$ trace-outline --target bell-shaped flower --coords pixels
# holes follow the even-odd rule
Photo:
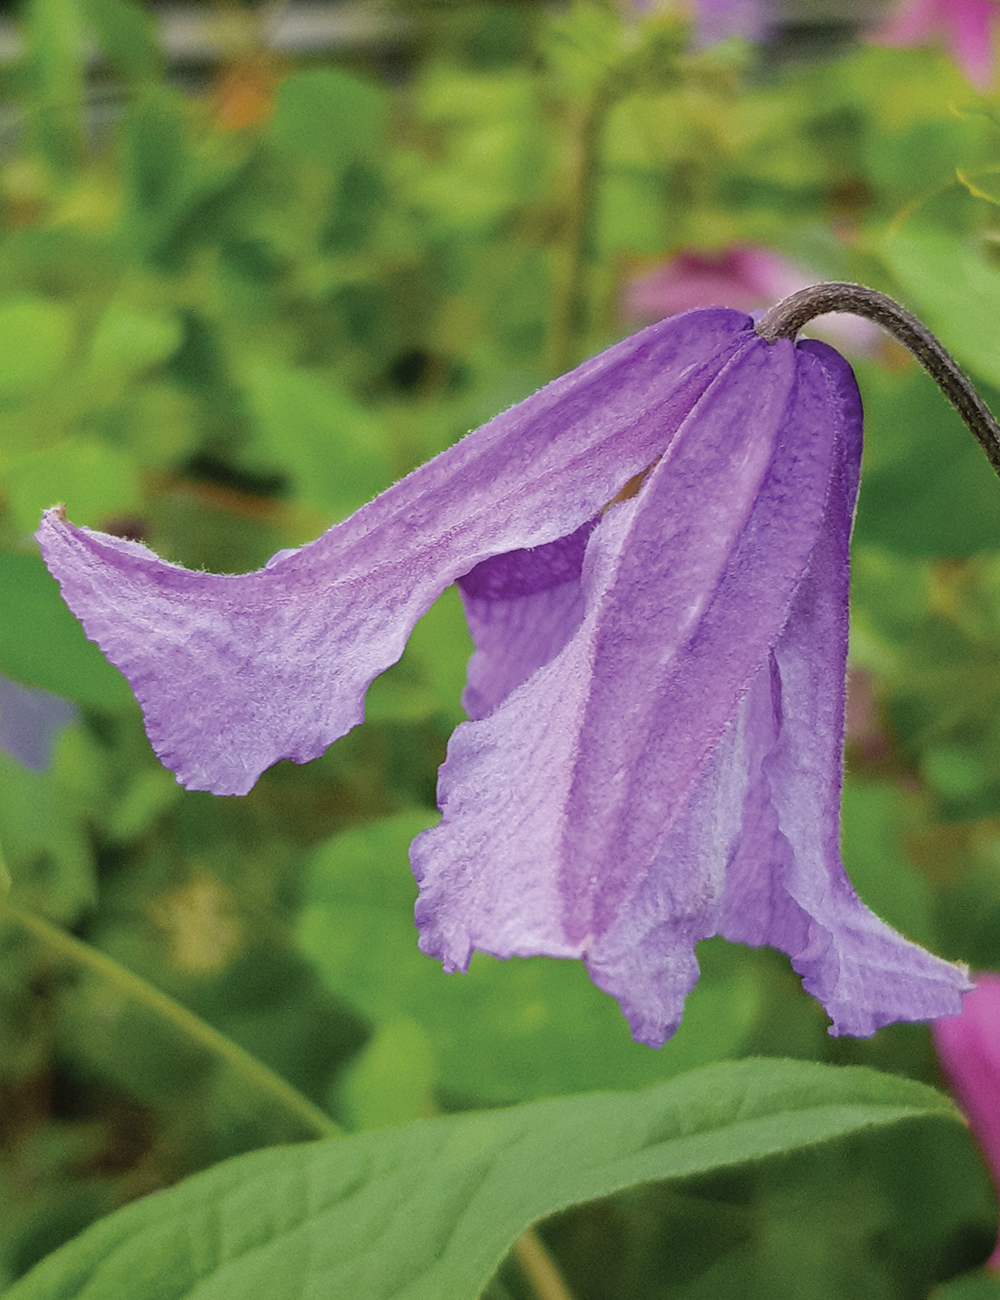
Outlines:
[[[637,1038],[658,1046],[674,1031],[697,975],[695,943],[710,935],[781,948],[829,1012],[835,1032],[868,1035],[882,1024],[958,1013],[965,972],[906,941],[869,912],[850,887],[838,851],[847,630],[848,548],[859,469],[862,409],[850,367],[822,342],[765,341],[742,312],[711,308],[669,318],[618,344],[482,427],[302,549],[278,554],[259,572],[231,577],[184,571],[135,543],[72,527],[58,510],[46,514],[38,538],[70,608],[134,686],[154,749],[187,787],[243,794],[264,768],[282,757],[306,762],[362,720],[366,686],[400,656],[411,628],[445,586],[458,580],[475,645],[464,702],[471,719],[456,728],[439,781],[442,822],[413,843],[421,947],[452,970],[464,968],[473,952],[582,958],[596,983],[618,998]]]

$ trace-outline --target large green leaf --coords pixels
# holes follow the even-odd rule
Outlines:
[[[642,1092],[582,1095],[500,1111],[450,1116],[316,1144],[262,1151],[224,1163],[163,1193],[145,1198],[103,1220],[51,1256],[8,1291],[6,1300],[161,1300],[362,1295],[367,1300],[474,1300],[512,1244],[531,1223],[572,1205],[652,1182],[685,1177],[792,1151],[851,1133],[921,1117],[958,1117],[947,1098],[921,1084],[863,1069],[842,1069],[811,1063],[759,1059],[711,1066]]]
[[[106,660],[96,646],[87,640],[82,628],[61,599],[57,585],[37,556],[0,551],[0,670],[15,679],[97,708],[118,709],[128,706],[132,698],[125,679]]]

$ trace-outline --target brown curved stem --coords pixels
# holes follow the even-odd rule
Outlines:
[[[820,315],[832,312],[853,314],[873,321],[909,350],[936,382],[981,445],[995,471],[1000,475],[1000,426],[958,365],[935,336],[916,318],[888,296],[863,286],[850,283],[823,283],[794,293],[768,311],[756,325],[757,333],[770,344],[781,338],[792,338],[807,322]]]

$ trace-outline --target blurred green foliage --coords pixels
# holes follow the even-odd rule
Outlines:
[[[1000,118],[940,52],[856,45],[839,57],[779,67],[736,40],[696,52],[678,16],[579,1],[554,14],[532,4],[408,4],[405,51],[355,50],[337,65],[280,59],[264,46],[260,13],[239,11],[231,51],[196,89],[168,77],[151,14],[131,0],[26,0],[19,13],[26,54],[1,75],[21,136],[0,158],[0,673],[72,699],[81,709],[42,773],[0,754],[0,841],[17,906],[61,925],[198,1016],[348,1127],[378,1127],[441,1111],[656,1081],[708,1062],[758,1053],[857,1064],[938,1082],[926,1028],[899,1025],[866,1042],[828,1039],[823,1015],[779,956],[709,941],[682,1031],[660,1054],[632,1043],[616,1007],[571,963],[475,959],[467,976],[446,976],[416,949],[406,843],[434,818],[435,773],[456,722],[469,641],[452,591],[421,622],[403,659],[371,688],[366,724],[308,767],[278,764],[243,801],[182,792],[151,755],[130,693],[65,610],[30,541],[41,509],[63,500],[73,521],[143,540],[179,564],[242,572],[309,538],[485,419],[627,331],[622,286],[677,250],[759,242],[830,278],[856,278],[893,293],[921,313],[1000,407]],[[856,541],[845,857],[861,894],[894,925],[949,957],[1000,968],[1000,491],[983,457],[931,383],[890,345],[857,363],[866,405],[868,446]],[[12,1279],[101,1213],[238,1151],[313,1135],[267,1084],[236,1069],[107,975],[84,967],[9,916],[0,930],[0,1284]],[[914,1297],[982,1262],[991,1247],[996,1208],[965,1135],[906,1131],[666,1190],[631,1193],[562,1216],[546,1230],[578,1296]],[[116,89],[114,127],[96,132],[91,102],[96,83]],[[521,1296],[524,1282],[509,1266],[495,1286]]]

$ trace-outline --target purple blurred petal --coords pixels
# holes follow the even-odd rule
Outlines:
[[[722,310],[673,319],[630,337],[487,424],[302,549],[280,555],[257,573],[229,576],[190,572],[160,560],[141,545],[71,526],[58,512],[48,511],[38,535],[46,561],[85,629],[129,680],[142,707],[153,749],[186,787],[233,794],[247,793],[262,770],[282,758],[308,761],[363,719],[363,696],[372,679],[399,658],[413,625],[444,587],[491,555],[544,545],[574,532],[658,455],[725,353],[752,327],[747,317]]]
[[[50,767],[53,746],[60,731],[77,720],[79,711],[71,702],[44,690],[23,685],[0,675],[0,748],[28,768],[41,771]]]
[[[991,1174],[995,1186],[1000,1192],[1000,974],[984,972],[975,976],[975,989],[964,998],[960,1015],[938,1019],[932,1026],[933,1039],[944,1074],[965,1114]],[[986,1266],[1000,1272],[1000,1240]]]
[[[985,94],[992,90],[996,80],[996,31],[1000,16],[993,0],[903,0],[888,21],[872,35],[873,43],[890,46],[909,46],[939,40],[946,44],[956,63],[973,86]]]
[[[700,307],[726,306],[749,312],[766,307],[816,282],[817,276],[765,247],[737,243],[715,254],[698,251],[680,251],[652,271],[630,281],[621,299],[624,317],[640,324]],[[810,334],[815,334],[848,353],[860,356],[876,356],[885,339],[878,326],[859,317],[833,313],[814,318],[807,327]]]

